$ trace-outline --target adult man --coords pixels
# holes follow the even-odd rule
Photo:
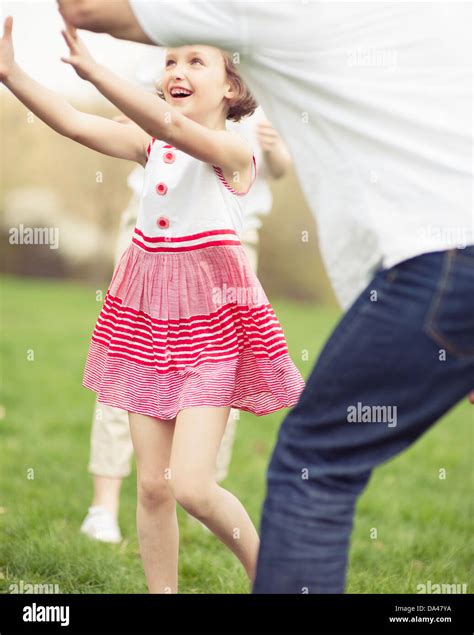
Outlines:
[[[373,468],[406,448],[474,387],[474,242],[472,213],[470,49],[472,5],[465,3],[342,3],[298,1],[256,2],[221,1],[164,3],[141,0],[119,0],[109,9],[106,0],[58,0],[64,17],[76,26],[110,33],[114,36],[167,46],[201,42],[231,51],[240,61],[240,72],[291,151],[295,168],[319,227],[321,251],[337,296],[348,310],[325,347],[296,406],[284,420],[269,468],[255,592],[330,593],[343,591],[355,501],[368,482]],[[377,273],[365,288],[362,283],[373,270]]]

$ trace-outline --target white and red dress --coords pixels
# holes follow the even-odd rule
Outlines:
[[[239,240],[243,225],[242,195],[228,184],[219,168],[203,162],[161,141],[153,139],[149,147],[139,214],[132,241],[117,264],[92,336],[84,371],[83,386],[96,392],[100,403],[162,419],[174,419],[181,409],[199,406],[229,406],[261,415],[296,404],[304,385],[304,380],[289,355],[283,331]]]

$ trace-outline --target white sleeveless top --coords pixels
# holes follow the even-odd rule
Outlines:
[[[188,237],[210,231],[223,230],[232,230],[240,237],[244,226],[244,206],[242,198],[249,192],[240,193],[230,186],[219,167],[210,165],[191,156],[162,141],[153,138],[147,150],[148,159],[145,168],[136,229],[143,237],[168,239],[172,242],[174,237]],[[251,187],[256,177],[256,163],[253,155],[253,175]]]

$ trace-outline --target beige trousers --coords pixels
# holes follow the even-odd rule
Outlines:
[[[91,435],[91,449],[88,470],[92,475],[119,478],[127,477],[131,471],[131,459],[133,452],[127,411],[96,402]],[[216,479],[219,483],[227,476],[232,454],[232,449],[238,420],[240,412],[232,408],[229,417],[219,450],[216,462]],[[115,264],[131,241],[133,231],[136,224],[138,209],[138,200],[134,195],[128,206],[122,214],[115,256]],[[241,240],[254,271],[256,271],[258,259],[258,232],[255,228],[242,235]]]

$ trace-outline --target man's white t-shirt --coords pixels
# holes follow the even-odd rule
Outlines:
[[[244,0],[157,0],[128,0],[141,28],[158,45],[209,44],[240,55],[239,71],[270,120],[290,149],[295,169],[318,226],[322,254],[340,304],[347,307],[378,265],[388,267],[420,254],[473,243],[472,182],[472,120],[471,3],[448,2],[316,2],[309,0],[248,1]]]

